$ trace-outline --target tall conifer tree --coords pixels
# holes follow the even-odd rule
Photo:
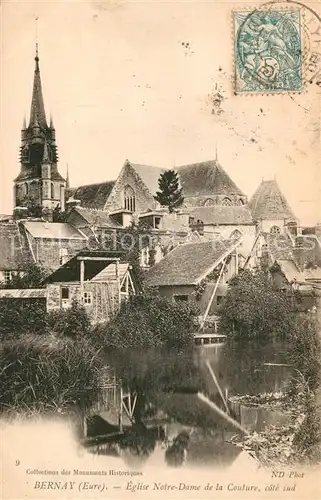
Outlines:
[[[178,175],[174,170],[168,170],[161,174],[158,181],[159,189],[155,195],[155,199],[163,206],[167,206],[170,213],[172,213],[175,209],[180,207],[184,203],[183,190],[180,186]]]

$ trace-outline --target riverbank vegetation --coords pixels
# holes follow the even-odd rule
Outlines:
[[[142,364],[128,358],[128,352],[135,349],[182,348],[192,344],[193,312],[186,304],[175,304],[168,299],[152,296],[135,296],[121,305],[120,309],[111,322],[94,327],[90,322],[84,308],[77,303],[73,303],[71,308],[47,313],[42,305],[2,298],[0,302],[0,329],[2,342],[0,344],[0,365],[3,388],[0,397],[0,411],[30,413],[37,411],[50,411],[63,412],[68,408],[77,408],[81,405],[89,406],[96,398],[101,375],[100,369],[106,362],[101,351],[114,349],[123,356],[127,348],[127,353],[124,357],[126,368],[130,368],[133,378],[128,371],[119,369],[119,376],[130,386],[139,381],[142,397],[149,387],[151,391],[155,386],[151,383],[155,378],[152,372],[153,364],[148,364],[143,378],[138,376]],[[175,374],[171,371],[171,375],[175,379]]]

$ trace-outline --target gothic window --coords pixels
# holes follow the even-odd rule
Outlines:
[[[270,228],[270,232],[272,235],[276,235],[281,233],[280,227],[278,226],[273,226]]]
[[[135,212],[136,208],[135,203],[135,193],[131,186],[126,186],[124,192],[124,208],[132,212]]]
[[[226,198],[223,199],[221,204],[224,206],[231,206],[232,204],[231,199],[230,199],[226,197]]]
[[[214,200],[211,198],[209,198],[205,200],[204,205],[205,207],[212,206],[215,204]]]
[[[245,205],[244,204],[243,200],[241,199],[239,199],[237,204],[241,206]]]
[[[50,195],[51,199],[54,199],[55,198],[55,194],[54,185],[52,182],[50,185]]]
[[[25,182],[24,187],[25,196],[28,196],[29,192],[29,187],[27,182],[26,184]]]

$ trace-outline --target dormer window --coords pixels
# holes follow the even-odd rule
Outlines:
[[[129,211],[134,212],[136,211],[135,201],[135,193],[132,187],[130,186],[126,186],[124,192],[124,208]]]

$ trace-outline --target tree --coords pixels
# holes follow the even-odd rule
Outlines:
[[[175,303],[171,300],[167,298],[154,295],[136,295],[131,297],[128,301],[122,303],[119,311],[115,317],[108,323],[97,326],[97,332],[96,337],[101,338],[106,346],[116,348],[143,348],[166,347],[170,348],[181,347],[189,345],[193,342],[193,329],[194,331],[193,319],[196,313],[193,307],[185,303]]]
[[[260,270],[253,272],[247,270],[233,278],[230,282],[228,292],[222,305],[220,313],[220,328],[221,332],[229,336],[247,338],[256,338],[262,340],[272,338],[288,338],[293,327],[294,321],[292,296],[288,293],[275,288],[269,272]]]
[[[167,206],[170,213],[172,213],[175,208],[179,208],[183,204],[184,200],[183,194],[183,189],[179,187],[179,180],[177,172],[173,170],[168,170],[161,174],[158,181],[159,189],[156,194],[154,198],[163,206]]]
[[[1,285],[2,288],[16,289],[37,288],[44,288],[43,282],[46,276],[46,272],[42,267],[35,263],[26,263],[21,265],[17,273],[13,275],[11,279],[5,284]]]

